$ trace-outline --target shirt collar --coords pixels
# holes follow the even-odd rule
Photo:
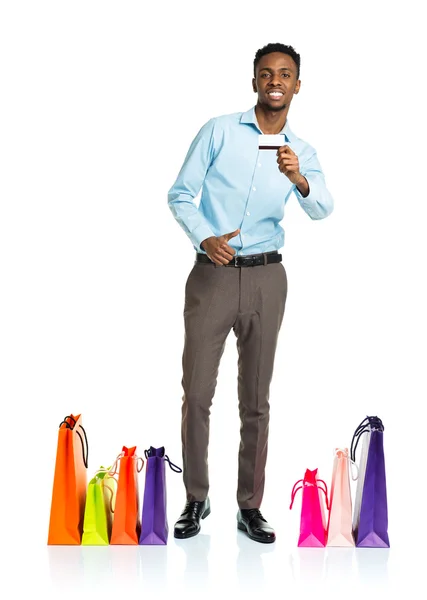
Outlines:
[[[257,120],[255,110],[255,106],[254,106],[245,112],[243,112],[240,121],[242,123],[250,123],[256,126],[261,133],[262,133]],[[279,133],[283,133],[285,136],[285,141],[290,142],[294,141],[295,137],[293,133],[290,128],[289,123],[287,119],[283,128]]]

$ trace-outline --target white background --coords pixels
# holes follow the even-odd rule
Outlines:
[[[425,111],[422,2],[204,2],[18,1],[0,3],[1,207],[0,227],[2,455],[2,547],[9,550],[1,565],[13,583],[14,598],[40,589],[45,597],[127,597],[217,596],[227,590],[244,598],[293,590],[294,595],[376,596],[382,590],[404,588],[422,576],[417,568],[424,535],[423,413],[425,400],[426,274]],[[323,221],[311,221],[292,196],[283,221],[287,239],[282,251],[289,284],[288,299],[277,351],[271,394],[270,444],[263,512],[277,532],[277,543],[267,548],[235,532],[238,434],[236,345],[231,333],[221,364],[211,420],[210,468],[212,513],[195,539],[177,543],[171,534],[167,548],[46,548],[58,425],[65,415],[82,413],[90,444],[89,474],[113,460],[123,446],[164,446],[173,461],[181,464],[180,431],[184,284],[194,262],[194,249],[167,206],[167,193],[199,128],[212,116],[247,110],[257,102],[251,86],[255,50],[270,42],[290,43],[301,55],[301,91],[293,100],[288,118],[293,131],[315,147],[336,205],[333,214]],[[308,466],[330,483],[334,446],[349,446],[354,429],[368,413],[384,420],[391,550],[297,550],[300,498],[289,512],[290,490]],[[182,478],[168,470],[168,513],[171,531],[185,500]]]

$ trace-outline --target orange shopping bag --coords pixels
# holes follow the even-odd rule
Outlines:
[[[110,545],[138,545],[138,542],[141,529],[141,523],[139,515],[139,502],[138,473],[142,470],[144,463],[143,458],[136,456],[136,447],[128,448],[124,446],[116,461],[119,465],[119,472],[114,517]],[[140,461],[140,465],[138,469],[138,461]]]
[[[86,433],[82,425],[81,415],[68,415],[61,423],[59,427],[56,459],[51,506],[48,539],[48,545],[80,545],[82,536],[86,494],[86,471],[88,464],[88,446]]]

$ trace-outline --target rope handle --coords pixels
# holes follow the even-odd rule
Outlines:
[[[342,458],[346,459],[349,463],[350,467],[350,472],[352,480],[355,481],[358,479],[359,473],[359,469],[356,463],[353,461],[348,453],[347,448],[346,451],[345,451],[337,447],[334,451],[334,457],[338,458],[338,459]],[[353,476],[353,466],[355,467],[357,472],[356,477]],[[341,454],[342,456],[339,455]]]
[[[328,498],[328,490],[327,485],[324,480],[318,479],[317,478],[317,482],[323,483],[324,487],[325,485],[325,490],[323,487],[319,486],[317,488],[324,492],[325,495],[326,507],[329,512],[330,508]]]
[[[78,425],[83,431],[85,439],[86,449],[84,444],[83,439],[79,431],[75,431],[79,437],[81,442],[82,450],[83,461],[87,470],[88,467],[88,457],[89,449],[86,431],[85,430],[82,425]],[[76,420],[73,416],[69,415],[64,418],[64,420],[60,423],[59,428],[64,424],[66,425],[66,428],[73,430],[76,424]],[[70,423],[66,420],[69,419],[74,422],[71,427]]]
[[[357,447],[361,437],[363,434],[370,431],[369,423],[369,419],[365,418],[358,426],[354,432],[351,444],[350,451],[350,457],[353,462],[355,462],[355,456]]]
[[[122,452],[118,454],[110,469],[107,471],[108,475],[112,477],[117,474],[118,474],[117,467],[120,459],[124,456],[124,452],[122,450]]]
[[[313,484],[306,482],[305,483],[303,479],[299,479],[294,485],[291,494],[291,503],[289,508],[292,509],[296,494],[300,489],[303,489],[304,485],[313,485]],[[325,494],[326,504],[327,510],[330,510],[328,499],[328,492],[327,485],[324,481],[320,479],[316,479],[316,487],[321,490]],[[317,482],[322,483],[325,487],[325,489],[317,484]],[[301,482],[303,484],[298,486]]]
[[[291,503],[289,508],[292,509],[292,508],[295,498],[297,491],[303,488],[303,485],[296,487],[299,483],[303,483],[304,480],[303,479],[299,479],[294,485],[291,494]]]
[[[122,451],[122,452],[118,454],[111,468],[108,472],[108,474],[112,477],[120,472],[117,469],[120,459],[124,457],[125,455],[124,451]],[[144,465],[144,461],[142,457],[135,455],[129,458],[132,458],[138,460],[136,461],[141,461],[139,469],[137,465],[137,471],[138,473],[142,471]]]
[[[101,481],[102,487],[108,489],[111,495],[110,496],[110,511],[114,514],[114,510],[112,506],[113,496],[114,498],[114,493],[112,489],[107,485],[104,483],[109,480],[114,480],[116,484],[116,493],[117,491],[118,483],[117,478],[111,475],[110,473],[111,469],[109,468],[104,468],[102,467],[95,472],[95,476],[99,473],[103,473],[108,476],[106,480],[104,477]]]
[[[358,479],[359,475],[359,468],[355,462],[354,462],[349,456],[347,460],[350,462],[350,470],[351,478],[354,482],[355,481]],[[353,476],[353,465],[356,469],[357,473],[356,472],[356,477]]]
[[[182,469],[170,461],[169,457],[166,455],[165,454],[165,459],[168,463],[171,470],[177,473],[182,473]]]
[[[369,432],[373,429],[378,429],[384,432],[384,426],[381,419],[376,416],[367,416],[359,425],[354,432],[351,444],[350,456],[352,461],[355,462],[355,456],[357,447],[361,437],[365,432]]]
[[[182,473],[182,469],[178,466],[173,463],[172,462],[168,456],[169,455],[165,455],[161,457],[158,458],[162,458],[168,463],[171,470],[177,473]],[[155,452],[155,448],[151,446],[148,450],[144,450],[144,454],[146,458],[147,459],[151,457],[156,456]]]
[[[109,486],[105,484],[105,479],[102,480],[102,485],[103,489],[107,489],[109,491],[110,495],[110,502],[109,500],[110,509],[111,513],[114,513],[114,510],[112,504],[114,496],[114,492]],[[116,485],[116,492],[117,494],[118,483],[117,479],[114,477],[109,477],[106,481],[111,480],[115,481]]]
[[[85,439],[86,445],[86,457],[85,454],[85,450],[82,436],[81,436],[79,431],[76,431],[76,432],[80,439],[82,447],[82,451],[83,459],[86,469],[88,468],[88,454],[89,450],[87,436],[86,432],[82,425],[78,425],[83,431]]]
[[[76,423],[76,419],[73,416],[69,415],[68,416],[67,415],[61,423],[60,422],[59,429],[64,423],[69,429],[73,429]],[[70,419],[73,421],[72,428],[70,425],[66,419]]]

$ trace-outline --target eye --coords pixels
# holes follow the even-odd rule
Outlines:
[[[290,77],[290,75],[286,73],[282,74],[286,77]]]
[[[267,73],[264,73],[260,76],[263,77],[270,75]]]

